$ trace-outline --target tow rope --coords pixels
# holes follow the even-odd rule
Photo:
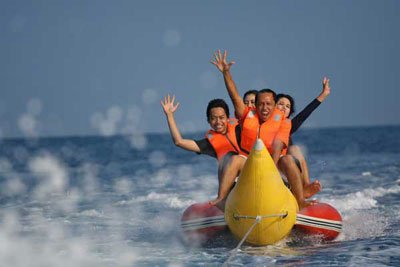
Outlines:
[[[236,247],[231,252],[231,254],[222,266],[227,267],[230,261],[236,256],[240,249],[240,248],[250,234],[253,230],[256,225],[261,222],[261,220],[265,218],[278,217],[284,218],[288,215],[288,211],[284,213],[276,214],[264,215],[250,216],[242,215],[238,215],[234,214],[233,217],[238,220],[241,219],[255,219],[255,221],[251,227],[249,229]]]

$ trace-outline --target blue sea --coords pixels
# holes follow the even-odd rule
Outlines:
[[[229,258],[231,250],[240,242],[234,239],[227,242],[218,240],[206,246],[192,246],[181,241],[180,219],[184,210],[193,203],[206,201],[215,197],[217,190],[217,165],[213,158],[184,151],[174,146],[168,134],[149,134],[142,136],[99,136],[20,139],[1,139],[0,147],[0,266],[220,266]],[[260,247],[243,246],[231,262],[229,266],[400,266],[400,126],[382,127],[311,129],[303,129],[294,136],[295,143],[301,145],[308,160],[311,177],[321,181],[323,190],[315,196],[318,200],[332,205],[341,213],[343,220],[343,231],[334,242],[295,239],[291,236],[272,246]],[[189,138],[203,138],[203,133],[185,134]]]

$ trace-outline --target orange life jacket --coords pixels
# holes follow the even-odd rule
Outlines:
[[[291,124],[290,120],[285,119],[283,112],[277,109],[274,110],[269,119],[260,125],[259,117],[255,109],[246,108],[245,112],[241,120],[242,125],[242,129],[240,145],[241,150],[248,154],[251,150],[254,145],[256,140],[259,136],[270,153],[272,153],[272,145],[275,138],[280,139],[287,147],[290,132]],[[286,149],[284,149],[282,154],[286,154]]]
[[[217,132],[213,130],[209,130],[206,134],[206,138],[207,138],[214,149],[217,155],[217,159],[219,160],[223,158],[228,152],[232,152],[239,153],[240,151],[239,147],[237,143],[236,134],[235,129],[238,124],[237,120],[232,118],[231,117],[228,121],[227,128],[227,132],[226,134],[222,134]]]

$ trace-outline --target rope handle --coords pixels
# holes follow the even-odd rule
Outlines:
[[[236,248],[232,250],[231,254],[222,266],[227,267],[229,262],[236,256],[239,251],[240,248],[244,242],[253,230],[256,225],[262,221],[262,219],[266,218],[277,217],[285,218],[288,214],[287,210],[285,213],[276,214],[264,215],[251,216],[239,215],[234,214],[233,216],[235,220],[244,219],[253,219],[255,220],[253,224],[246,233],[239,243]]]

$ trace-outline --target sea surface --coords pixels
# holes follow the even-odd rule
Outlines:
[[[217,189],[216,161],[212,158],[181,150],[174,146],[168,134],[150,134],[142,136],[111,136],[42,138],[30,139],[1,139],[0,147],[0,266],[220,266],[227,260],[238,241],[222,242],[217,241],[206,246],[194,246],[181,241],[180,219],[183,212],[189,205],[215,198]],[[296,239],[289,237],[273,246],[255,247],[244,245],[231,262],[229,266],[400,266],[400,126],[387,127],[312,129],[303,129],[294,136],[295,143],[301,145],[307,157],[312,179],[320,179],[324,189],[315,196],[320,201],[328,203],[337,208],[343,219],[343,231],[334,242]],[[202,138],[204,133],[185,134],[189,138]]]

